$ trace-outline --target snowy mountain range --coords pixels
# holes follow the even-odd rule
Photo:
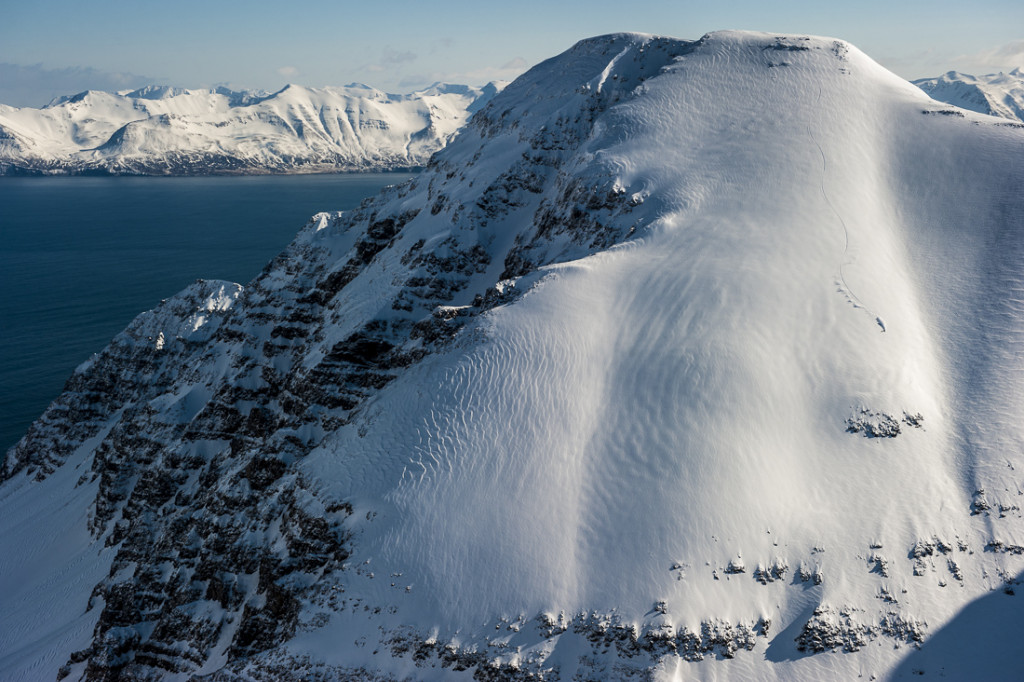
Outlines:
[[[916,80],[912,82],[930,95],[932,98],[968,110],[1018,121],[1024,123],[1024,72],[1018,67],[1007,74],[1001,73],[982,76],[973,76],[951,71],[938,78]]]
[[[291,85],[273,94],[249,91],[237,92],[225,89],[189,90],[155,86],[117,94],[89,91],[55,100],[42,109],[0,106],[0,174],[90,173],[172,175],[223,173],[313,172],[405,169],[424,166],[431,154],[443,147],[455,132],[505,84],[492,83],[482,88],[442,84],[407,95],[393,95],[359,84],[336,88],[313,88]]]
[[[1020,592],[1024,565],[1024,300],[1024,125],[941,105],[840,39],[719,31],[694,42],[626,33],[588,39],[530,70],[489,102],[419,176],[346,212],[315,215],[291,245],[247,285],[201,280],[142,316],[74,373],[62,394],[7,455],[0,487],[0,667],[13,679],[122,680],[499,680],[1011,678],[1019,674]]]

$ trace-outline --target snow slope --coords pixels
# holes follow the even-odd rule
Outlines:
[[[420,166],[450,139],[471,113],[484,104],[502,85],[493,83],[483,88],[442,84],[408,95],[390,95],[364,85],[319,89],[290,85],[273,94],[224,90],[187,90],[156,86],[115,94],[91,91],[56,100],[43,109],[0,107],[0,171],[8,173],[94,173],[190,174],[244,172],[301,172],[392,169]]]
[[[916,80],[912,82],[933,98],[968,110],[997,116],[1024,123],[1024,71],[1018,67],[1007,74],[1002,73],[976,76],[951,71],[937,78]]]
[[[833,679],[912,674],[954,664],[927,647],[933,633],[945,642],[989,613],[1001,624],[1024,567],[1024,372],[1024,196],[1024,126],[940,105],[841,40],[722,31],[693,42],[627,33],[593,38],[534,68],[493,99],[419,177],[344,214],[318,214],[290,247],[243,289],[201,282],[139,320],[75,373],[64,393],[8,455],[0,499],[5,554],[39,544],[26,562],[0,564],[0,581],[81,561],[104,578],[23,588],[43,613],[71,611],[48,630],[5,617],[0,626],[7,670],[65,672],[70,678],[350,679]],[[63,498],[94,544],[37,539],[9,510]],[[996,675],[1014,676],[1006,652],[991,657]],[[52,651],[57,626],[77,629]]]

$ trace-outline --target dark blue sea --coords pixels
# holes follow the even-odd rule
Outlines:
[[[349,209],[387,185],[405,181],[409,174],[362,174],[286,176],[177,178],[76,177],[60,178],[0,178],[0,459],[61,391],[75,367],[100,349],[136,316],[200,278],[248,283],[285,246],[314,212]]]

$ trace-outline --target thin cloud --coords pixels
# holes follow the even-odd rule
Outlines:
[[[483,67],[458,74],[451,74],[451,82],[463,82],[471,84],[481,84],[493,81],[512,81],[527,70],[529,65],[525,59],[518,57],[499,67]]]
[[[524,58],[520,57],[516,57],[498,68],[504,71],[517,71],[521,72],[526,70],[528,64]]]
[[[434,54],[440,51],[449,49],[455,45],[455,40],[450,37],[442,37],[444,38],[435,39],[431,44],[430,53]]]
[[[277,73],[283,76],[288,78],[296,76],[300,72],[297,68],[293,66],[283,66],[276,69]]]
[[[1024,40],[1017,40],[973,53],[955,53],[950,50],[932,47],[918,51],[878,58],[879,63],[898,74],[911,80],[936,77],[951,70],[977,76],[991,74],[997,72],[1007,72],[1019,67],[1024,67]]]
[[[876,57],[877,61],[886,68],[908,79],[919,78],[923,75],[928,77],[939,74],[932,72],[939,68],[938,64],[946,62],[942,60],[934,49],[929,48],[911,53],[905,53],[897,55],[880,55]]]
[[[413,61],[417,58],[416,54],[410,51],[396,51],[390,48],[385,48],[382,54],[381,63],[385,65],[395,65]]]
[[[517,57],[498,67],[482,67],[477,69],[461,72],[436,72],[411,74],[398,81],[397,86],[402,89],[414,89],[427,86],[437,82],[472,85],[481,85],[494,81],[512,81],[528,69],[529,64],[523,57]]]
[[[380,59],[376,62],[367,65],[361,68],[370,73],[382,73],[394,70],[401,67],[401,65],[413,62],[418,58],[417,54],[410,51],[398,51],[390,47],[385,47],[382,51]]]
[[[114,91],[139,88],[159,82],[159,79],[127,72],[107,72],[88,67],[45,68],[41,64],[27,65],[0,62],[0,103],[18,107],[42,107],[56,97],[74,94],[87,90]]]
[[[977,71],[1010,71],[1016,68],[1024,67],[1024,40],[1016,40],[994,48],[969,55],[962,55],[956,58],[955,62],[965,64],[964,70],[973,69]]]
[[[433,74],[419,73],[417,74],[411,74],[401,79],[397,84],[399,88],[415,88],[420,87],[438,82],[438,80],[433,78]]]

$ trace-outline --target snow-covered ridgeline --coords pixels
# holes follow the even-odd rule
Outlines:
[[[1017,68],[1007,73],[1003,73],[975,76],[952,71],[935,78],[914,80],[913,83],[935,99],[968,110],[1018,121],[1024,123],[1024,70]]]
[[[0,670],[84,678],[350,679],[709,678],[811,680],[881,676],[928,663],[930,636],[957,637],[960,610],[990,609],[989,594],[1010,600],[1024,569],[1024,376],[1024,224],[1024,127],[939,104],[841,40],[723,31],[693,42],[626,33],[589,39],[531,70],[491,101],[419,177],[342,214],[321,214],[245,289],[202,281],[141,318],[71,377],[67,389],[8,455],[0,489],[0,582],[11,587],[0,623]],[[1013,646],[983,656],[993,678],[1017,665]]]
[[[0,106],[0,173],[80,173],[183,174],[384,170],[422,166],[503,84],[493,83],[482,88],[442,84],[407,95],[391,95],[358,83],[345,87],[313,88],[291,85],[275,93],[175,89],[155,86],[116,94],[94,91],[57,99],[41,109]]]

